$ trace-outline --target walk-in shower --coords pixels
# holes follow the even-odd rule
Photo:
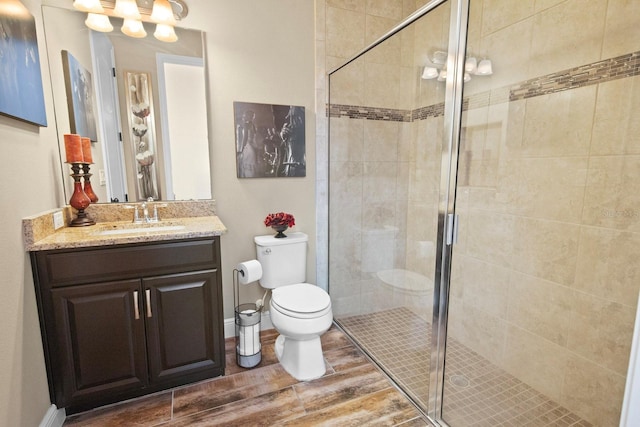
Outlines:
[[[329,288],[336,321],[434,422],[455,427],[482,426],[617,426],[620,416],[640,280],[640,120],[640,43],[640,32],[630,2],[621,0],[557,0],[529,2],[432,0],[371,46],[329,75]]]

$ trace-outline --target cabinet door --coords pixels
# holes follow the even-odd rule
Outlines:
[[[222,331],[221,292],[220,279],[216,270],[203,271],[143,279],[143,287],[145,291],[145,310],[150,378],[150,382],[173,382],[172,385],[183,383],[189,378],[203,378],[203,373],[209,376],[222,375],[224,368],[224,350],[222,346]]]
[[[98,397],[102,398],[135,389],[139,389],[148,383],[145,342],[144,321],[141,312],[137,319],[138,307],[142,307],[140,280],[120,281],[86,285],[55,289],[51,291],[55,320],[53,366],[59,367],[54,382],[63,386],[55,389],[57,407],[72,405],[80,405],[85,401]],[[136,306],[135,301],[139,298],[140,305]]]

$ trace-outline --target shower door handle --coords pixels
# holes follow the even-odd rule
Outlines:
[[[447,228],[446,245],[451,245],[457,243],[458,233],[458,214],[447,214]]]

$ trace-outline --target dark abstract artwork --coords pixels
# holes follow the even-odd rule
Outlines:
[[[42,79],[36,33],[35,20],[26,8],[18,0],[2,0],[6,7],[0,8],[0,114],[11,117],[40,126],[47,126]]]
[[[305,138],[305,112],[304,107],[296,106],[240,102],[234,102],[235,134],[237,172],[238,178],[295,177],[306,177]]]

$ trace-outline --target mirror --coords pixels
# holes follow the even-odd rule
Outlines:
[[[110,17],[114,30],[108,33],[95,32],[85,26],[86,13],[59,7],[42,5],[43,18],[53,95],[61,162],[65,162],[64,134],[86,132],[92,141],[91,185],[100,203],[145,200],[151,197],[155,200],[211,199],[210,151],[208,143],[204,46],[204,34],[200,31],[175,27],[178,42],[166,43],[153,38],[154,25],[144,23],[147,37],[139,39],[128,37],[120,31],[122,19]],[[70,166],[61,163],[66,200],[73,193]]]

